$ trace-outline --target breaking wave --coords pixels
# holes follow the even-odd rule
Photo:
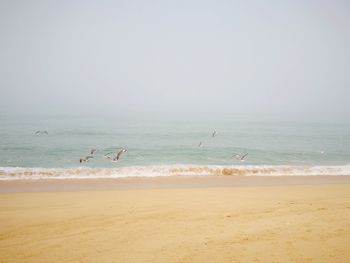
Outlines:
[[[226,166],[204,165],[174,165],[170,166],[149,166],[131,167],[109,168],[87,168],[83,167],[75,168],[32,168],[10,167],[0,167],[0,180],[53,179],[84,179],[113,178],[136,177],[180,176],[312,176],[316,175],[339,176],[343,176],[350,175],[350,165],[338,166],[271,166],[267,165],[249,166]]]

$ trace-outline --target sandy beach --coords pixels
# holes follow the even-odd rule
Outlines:
[[[43,0],[21,1],[1,0],[0,8],[0,263],[112,263],[340,263],[350,263],[350,7],[350,1],[243,1],[117,1],[105,0],[47,1]]]
[[[336,184],[328,181],[309,181],[309,183],[289,183],[279,177],[280,186],[275,182],[268,184],[259,183],[259,177],[245,185],[233,184],[220,187],[220,181],[216,180],[216,184],[205,182],[194,184],[192,179],[170,187],[162,185],[162,179],[154,179],[138,189],[128,187],[105,190],[97,190],[81,187],[65,188],[74,191],[64,192],[62,186],[53,187],[54,183],[46,184],[46,188],[27,188],[33,192],[11,193],[0,193],[0,262],[350,262],[350,184],[344,178]],[[5,187],[2,181],[1,190]]]

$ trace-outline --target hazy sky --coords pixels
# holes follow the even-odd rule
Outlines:
[[[36,115],[44,111],[50,115],[64,115],[72,113],[80,115],[114,116],[120,118],[206,118],[211,119],[220,118],[258,120],[350,121],[350,1],[171,1],[97,1],[34,1],[0,0],[0,110],[1,114]]]

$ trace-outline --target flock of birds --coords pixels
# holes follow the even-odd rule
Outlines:
[[[235,154],[233,157],[242,162],[244,162],[248,154],[249,153],[244,153],[246,154]],[[212,134],[213,139],[215,137],[217,133],[215,129]],[[202,141],[201,140],[198,146],[198,147],[202,147],[203,145]]]
[[[119,149],[118,149],[116,153],[114,155],[110,155],[114,153],[112,152],[108,153],[104,155],[104,157],[112,162],[117,162],[120,158],[123,153],[127,152],[127,149],[123,148]],[[87,162],[91,159],[94,158],[94,153],[98,150],[96,149],[91,149],[90,154],[79,160],[81,164],[83,162]]]
[[[110,152],[102,156],[112,162],[116,162],[119,160],[123,153],[127,152],[127,149],[123,148],[119,148],[116,152]],[[98,149],[91,149],[89,154],[84,157],[79,159],[79,163],[88,162],[95,157],[94,156],[94,155],[97,150]],[[249,153],[244,153],[246,154],[235,154],[233,157],[242,162],[244,162],[248,154]],[[39,130],[35,132],[35,135],[48,135],[48,133],[45,129],[44,131]],[[211,135],[214,138],[217,134],[216,130],[214,130]],[[203,147],[203,144],[201,140],[198,145],[198,147]]]
[[[117,162],[120,158],[123,153],[127,152],[127,149],[123,148],[119,149],[117,151],[113,156],[113,152],[108,153],[104,155],[104,157],[112,162]],[[84,157],[79,159],[79,163],[88,162],[95,157],[94,156],[94,155],[97,150],[98,149],[91,149],[89,154]],[[44,130],[43,131],[39,130],[34,133],[36,135],[47,135],[49,134],[48,131]]]

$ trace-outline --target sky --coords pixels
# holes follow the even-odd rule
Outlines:
[[[350,1],[204,1],[200,0],[172,1],[108,1],[104,0],[86,1],[36,1],[0,0],[0,114],[8,116],[32,115],[65,116],[77,115],[88,116],[109,116],[126,119],[219,119],[261,121],[281,121],[286,120],[301,121],[342,122],[350,120]]]

